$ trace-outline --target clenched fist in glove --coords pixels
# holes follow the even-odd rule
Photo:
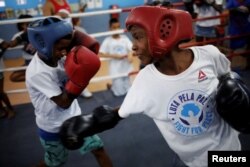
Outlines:
[[[100,60],[98,56],[87,48],[83,46],[78,46],[73,48],[67,56],[66,58],[65,65],[64,65],[66,73],[69,79],[65,86],[65,90],[69,93],[76,96],[80,95],[81,93],[86,87],[89,83],[90,79],[97,73],[100,67]]]
[[[232,72],[219,78],[219,83],[216,97],[217,109],[218,112],[223,119],[230,125],[235,129],[243,133],[250,133],[250,94],[249,90],[238,74]]]
[[[121,119],[118,114],[117,110],[112,108],[113,107],[105,106],[106,105],[98,107],[90,114],[87,114],[73,117],[65,121],[62,125],[60,129],[60,137],[63,144],[66,148],[72,150],[80,148],[82,146],[84,137],[91,136],[97,133],[113,128],[119,121]]]

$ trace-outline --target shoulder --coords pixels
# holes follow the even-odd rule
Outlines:
[[[130,41],[129,37],[127,35],[123,34],[121,34],[121,38],[126,40]]]
[[[147,85],[149,83],[147,82],[151,82],[152,80],[152,75],[154,75],[154,65],[152,64],[150,64],[144,67],[144,68],[140,70],[136,76],[135,80],[134,80],[132,85],[139,85],[140,88],[142,86],[143,87]],[[145,84],[146,82],[147,84]]]
[[[43,15],[46,16],[50,16],[55,14],[54,11],[54,3],[53,5],[52,1],[48,0],[46,0],[42,8],[43,10]]]
[[[104,37],[103,43],[106,43],[112,41],[114,39],[110,36],[109,36],[105,38]]]
[[[53,8],[53,4],[51,0],[46,0],[43,6],[46,7],[48,7]]]
[[[16,33],[15,33],[12,38],[12,39],[16,38],[20,36],[25,32],[21,31]]]
[[[201,53],[203,54],[208,53],[209,55],[209,53],[213,54],[214,53],[218,53],[216,54],[220,53],[219,49],[213,45],[205,45],[203,46],[199,46],[191,47],[191,49],[197,50]]]
[[[212,45],[207,45],[203,46],[197,46],[189,48],[193,51],[193,52],[196,57],[199,58],[196,60],[206,61],[210,61],[214,62],[216,60],[221,59],[219,58],[224,57],[226,56],[222,53],[220,51],[218,48]]]

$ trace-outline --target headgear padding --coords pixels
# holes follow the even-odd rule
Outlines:
[[[37,20],[31,23],[28,28],[28,36],[29,40],[34,47],[36,48],[40,56],[41,56],[46,60],[51,58],[52,56],[53,47],[55,42],[61,38],[67,35],[72,34],[73,30],[73,28],[72,24],[65,21],[57,17],[48,17],[44,19]]]
[[[165,55],[173,48],[173,46],[184,40],[190,40],[193,36],[192,19],[190,14],[184,10],[180,10],[163,7],[155,6],[144,6],[140,7],[133,8],[126,20],[126,28],[129,30],[131,26],[135,25],[139,26],[145,30],[148,38],[149,48],[150,54],[154,57],[161,57]]]

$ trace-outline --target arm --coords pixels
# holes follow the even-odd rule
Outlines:
[[[104,53],[100,52],[99,55],[101,57],[107,58],[118,59],[123,59],[128,57],[128,55],[122,55],[112,54]]]
[[[110,49],[111,51],[110,46],[111,48],[110,43],[110,37],[107,37],[107,39],[106,37],[101,45],[99,52],[99,56],[104,58],[119,59],[127,58],[128,55],[122,55],[114,54],[110,54]]]
[[[8,47],[9,47],[9,43],[1,39],[0,40],[0,58],[1,58]]]
[[[26,31],[22,33],[14,38],[14,39],[10,41],[10,47],[17,47],[15,46],[22,44],[25,40],[25,42],[29,42],[28,37],[27,31]]]
[[[69,119],[64,122],[60,129],[60,134],[61,140],[64,146],[69,149],[72,150],[80,148],[82,146],[83,138],[89,136],[93,135],[112,128],[116,126],[118,122],[122,119],[119,115],[118,112],[119,108],[114,108],[104,105],[105,106],[96,107],[92,113],[73,117]]]
[[[42,10],[43,8],[43,15],[46,16],[50,16],[56,14],[52,11],[54,11],[53,6],[50,1],[49,3],[49,0],[46,0],[46,2],[44,4]]]
[[[75,98],[76,97],[69,94],[65,91],[63,91],[62,94],[58,95],[59,96],[54,96],[50,99],[53,101],[60,107],[65,109],[69,108],[73,101],[74,101]]]
[[[233,1],[229,0],[226,4],[226,9],[228,9],[228,11],[232,14],[240,12],[245,13],[249,13],[250,9],[250,4],[240,5],[238,5],[238,6],[233,3]]]
[[[221,13],[223,9],[223,1],[219,0],[206,0],[206,2],[207,4],[212,6],[215,10]]]
[[[97,55],[85,47],[81,46],[77,46],[72,49],[67,56],[64,67],[67,75],[69,79],[65,85],[65,89],[64,90],[60,95],[52,97],[51,100],[53,100],[56,104],[62,108],[67,108],[70,106],[74,99],[78,97],[81,93],[87,86],[88,85],[91,78],[96,74],[99,69],[100,65],[100,61]]]
[[[215,0],[211,5],[214,9],[220,13],[223,11],[223,6],[221,4],[217,4],[216,5]]]

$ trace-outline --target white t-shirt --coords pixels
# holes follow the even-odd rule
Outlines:
[[[203,167],[207,166],[207,154],[209,150],[240,150],[241,146],[238,137],[238,132],[231,128],[226,122],[221,119],[216,110],[215,101],[215,94],[218,83],[218,77],[230,71],[230,62],[217,48],[211,45],[201,47],[191,47],[194,54],[194,61],[188,69],[177,75],[173,76],[165,75],[159,72],[153,64],[147,66],[139,72],[132,85],[119,111],[119,115],[124,118],[131,114],[142,113],[147,115],[153,119],[169,146],[177,153],[185,164],[191,167]]]
[[[215,16],[219,16],[220,14],[219,12],[214,9],[214,7],[210,6],[203,6],[199,7],[195,4],[193,5],[194,9],[194,13],[197,13],[197,18],[203,18]],[[220,18],[216,18],[218,19],[207,19],[209,20],[196,21],[196,25],[198,25],[204,27],[208,27],[215,26],[220,24]],[[223,1],[221,0],[215,0],[215,3],[218,5],[223,5]]]
[[[113,54],[122,55],[120,56],[128,55],[132,50],[132,44],[128,37],[124,35],[120,35],[120,38],[116,39],[112,38],[112,36],[106,37],[101,45],[99,52],[107,54]],[[133,68],[131,63],[127,60],[129,59],[111,59],[109,63],[110,64],[109,69],[109,74],[112,75],[131,72]]]
[[[65,109],[61,108],[49,98],[56,96],[61,94],[65,84],[67,80],[67,77],[65,73],[64,66],[65,58],[58,61],[58,67],[51,67],[47,65],[40,59],[36,53],[34,57],[28,66],[26,72],[26,86],[28,90],[30,97],[32,103],[35,109],[36,121],[39,128],[48,132],[55,133],[59,132],[59,129],[62,123],[67,119],[77,115],[81,115],[81,110],[77,101],[78,100],[74,100],[69,108]]]
[[[120,38],[116,39],[115,39],[111,36],[110,36],[106,38],[105,39],[101,45],[99,52],[101,53],[108,54],[113,54],[122,56],[127,55],[132,51],[132,43],[127,36],[123,35],[120,35]],[[112,75],[126,74],[132,71],[133,70],[133,66],[132,65],[127,58],[123,59],[111,59],[109,62],[109,73],[112,77]],[[128,77],[117,78],[112,80],[112,85],[111,89],[114,94],[114,95],[119,96],[126,94],[129,89],[131,85],[131,83],[129,77],[127,76]]]

